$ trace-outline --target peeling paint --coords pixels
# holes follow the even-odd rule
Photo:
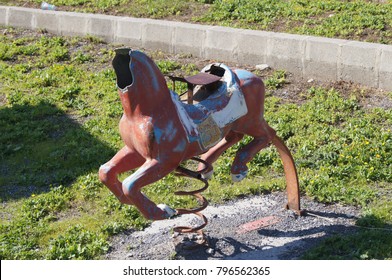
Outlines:
[[[178,142],[177,146],[174,147],[173,152],[184,152],[186,147],[186,143],[185,139],[181,139],[179,143]]]

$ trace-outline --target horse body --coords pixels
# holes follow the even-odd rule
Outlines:
[[[165,205],[157,205],[140,192],[144,186],[159,180],[171,172],[185,160],[198,155],[210,165],[228,148],[242,139],[245,134],[255,138],[237,152],[231,169],[233,181],[240,181],[246,176],[247,170],[246,164],[263,148],[269,144],[276,136],[275,131],[269,127],[263,117],[264,103],[264,84],[258,77],[244,70],[231,70],[227,66],[214,64],[202,70],[218,69],[224,82],[215,94],[195,105],[187,105],[178,99],[176,94],[168,89],[165,78],[152,60],[142,52],[122,49],[116,51],[113,66],[116,72],[118,89],[124,112],[119,125],[121,137],[125,145],[110,161],[101,166],[99,173],[101,181],[111,190],[122,203],[135,205],[146,218],[156,220],[168,218],[176,212]],[[122,182],[117,179],[119,173],[140,168]],[[205,166],[201,162],[198,169],[202,170]],[[206,174],[211,174],[212,170],[205,170]]]

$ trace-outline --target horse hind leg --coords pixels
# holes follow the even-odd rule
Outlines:
[[[232,177],[233,181],[241,181],[247,174],[248,169],[246,165],[260,150],[268,146],[271,142],[277,149],[283,163],[286,181],[286,187],[288,199],[287,208],[294,211],[301,216],[302,212],[300,209],[300,197],[298,177],[294,161],[289,150],[282,140],[276,135],[276,133],[264,120],[260,127],[259,134],[248,144],[238,151],[232,166]]]
[[[261,149],[267,147],[274,137],[275,137],[276,133],[271,127],[270,128],[264,119],[260,124],[253,127],[253,129],[245,133],[255,138],[239,150],[237,152],[231,168],[231,176],[233,182],[238,182],[242,180],[246,177],[248,173],[248,169],[247,165]]]

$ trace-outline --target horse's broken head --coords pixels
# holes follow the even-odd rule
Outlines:
[[[147,55],[142,52],[128,48],[120,48],[115,50],[116,54],[112,62],[117,78],[117,86],[122,92],[127,91],[131,87],[152,87],[152,90],[156,91],[166,85],[164,77],[157,66]]]

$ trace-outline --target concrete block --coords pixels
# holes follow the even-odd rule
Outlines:
[[[143,33],[142,40],[142,44],[143,48],[150,49],[160,50],[166,52],[173,53],[172,40],[176,24],[177,23],[158,20],[146,20],[142,32]]]
[[[0,25],[4,26],[8,25],[8,17],[7,15],[8,11],[8,7],[2,6],[0,6]]]
[[[205,42],[204,47],[204,52],[203,57],[209,59],[218,60],[222,62],[238,62],[238,46],[240,30],[231,28],[219,27],[212,27],[207,29]]]
[[[116,43],[120,43],[130,47],[134,47],[138,48],[142,47],[142,27],[144,24],[145,20],[141,19],[124,17],[117,20],[117,28],[114,40]]]
[[[392,46],[390,45],[386,45],[381,47],[380,57],[379,76],[379,87],[386,90],[392,91]]]
[[[270,32],[259,31],[249,30],[241,30],[238,38],[238,62],[253,65],[261,64],[266,63],[266,57],[268,42],[269,37],[273,36],[274,33]]]
[[[312,78],[322,80],[337,80],[338,76],[338,64],[341,50],[341,46],[348,43],[348,41],[344,40],[324,38],[320,37],[308,37],[306,41],[306,48],[304,66],[304,77],[308,78]]]
[[[53,33],[57,32],[58,28],[58,19],[57,15],[55,11],[50,11],[46,10],[44,11],[38,10],[34,13],[33,28],[36,29],[44,29],[48,31]]]
[[[202,57],[202,53],[207,31],[210,27],[201,25],[184,23],[178,23],[175,28],[175,32],[173,42],[173,48],[175,53],[184,53],[191,54],[197,57]]]
[[[378,87],[378,76],[376,64],[378,53],[378,44],[365,43],[353,41],[342,45],[341,52],[340,63],[338,64],[339,68],[338,79],[346,81],[350,81],[362,84],[367,86],[374,87]]]
[[[83,36],[87,35],[88,28],[91,15],[92,14],[85,14],[70,12],[57,12],[58,22],[58,33],[62,35],[73,36],[77,35],[78,36]]]
[[[108,42],[113,42],[115,35],[116,26],[117,18],[113,16],[102,15],[94,14],[95,15],[90,15],[90,19],[88,23],[87,33],[101,38]]]
[[[8,25],[15,27],[21,27],[31,29],[33,28],[33,15],[34,9],[22,8],[18,8],[10,7],[8,11]]]
[[[306,42],[307,36],[302,36],[287,34],[276,33],[268,38],[268,46],[266,56],[266,63],[270,65],[276,69],[284,69],[289,71],[295,74],[302,76],[304,65],[303,67],[304,59]]]

